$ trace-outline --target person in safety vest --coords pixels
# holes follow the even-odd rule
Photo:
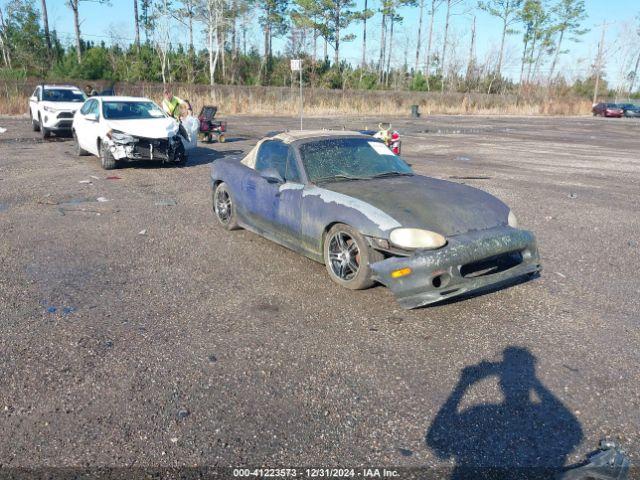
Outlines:
[[[182,107],[186,105],[188,114],[191,115],[192,113],[192,108],[188,100],[184,100],[178,97],[173,95],[171,91],[165,88],[164,93],[164,98],[162,103],[162,107],[165,112],[172,117],[178,120],[182,117]]]
[[[162,107],[165,112],[179,122],[179,132],[186,140],[188,137],[187,133],[181,122],[182,112],[182,107],[187,106],[187,115],[192,115],[192,108],[188,100],[184,100],[178,97],[173,95],[169,89],[165,89],[163,93],[164,97],[162,104]]]

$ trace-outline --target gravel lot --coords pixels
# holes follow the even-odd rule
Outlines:
[[[246,231],[227,232],[216,225],[210,209],[209,163],[226,155],[246,152],[264,132],[297,126],[297,119],[229,117],[229,142],[200,146],[184,169],[142,164],[106,173],[94,157],[73,157],[71,139],[39,140],[26,118],[0,118],[7,132],[0,135],[0,322],[0,465],[7,467],[240,465],[299,466],[378,465],[443,467],[538,465],[556,467],[582,461],[604,436],[618,440],[634,459],[640,460],[640,213],[640,121],[592,118],[512,118],[455,116],[393,121],[403,135],[403,154],[417,172],[482,188],[508,202],[524,226],[537,234],[544,270],[539,279],[456,302],[410,311],[400,310],[389,291],[381,287],[359,292],[342,289],[329,280],[324,267]],[[308,119],[307,126],[375,127],[376,119]]]

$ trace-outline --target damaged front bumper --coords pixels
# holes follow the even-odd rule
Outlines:
[[[488,286],[498,284],[528,274],[532,274],[541,270],[539,256],[534,235],[528,231],[506,227],[499,227],[493,229],[450,237],[446,246],[437,250],[419,251],[408,257],[392,257],[372,264],[373,279],[388,287],[394,294],[402,307],[408,309],[415,308],[437,302]]]
[[[134,161],[139,160],[153,160],[165,162],[179,162],[185,159],[185,150],[180,137],[178,135],[168,138],[151,138],[127,136],[125,139],[112,139],[109,144],[111,152],[114,158],[119,161],[126,160]]]

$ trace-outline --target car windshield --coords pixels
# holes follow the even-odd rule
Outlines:
[[[162,110],[154,103],[150,101],[144,102],[122,101],[113,101],[103,101],[103,115],[105,119],[118,120],[149,119],[158,118],[162,118],[166,116]]]
[[[385,176],[413,175],[412,170],[401,158],[397,156],[383,143],[372,138],[332,138],[303,143],[299,148],[301,158],[309,179],[312,182],[348,180],[355,179],[368,179]]]
[[[52,89],[46,88],[43,90],[42,101],[59,102],[83,102],[86,100],[86,96],[80,90],[64,89]]]

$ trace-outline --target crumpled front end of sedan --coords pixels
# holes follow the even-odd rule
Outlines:
[[[149,138],[130,135],[125,133],[115,132],[110,132],[109,139],[110,150],[114,158],[119,161],[126,160],[132,161],[143,160],[152,160],[170,163],[183,161],[185,155],[185,148],[179,135],[175,135],[164,138]]]
[[[446,245],[434,250],[417,250],[408,256],[394,256],[372,264],[373,279],[383,284],[392,291],[403,308],[411,309],[441,301],[483,288],[501,284],[525,275],[532,275],[541,270],[540,260],[534,235],[528,231],[505,226],[448,237]]]

